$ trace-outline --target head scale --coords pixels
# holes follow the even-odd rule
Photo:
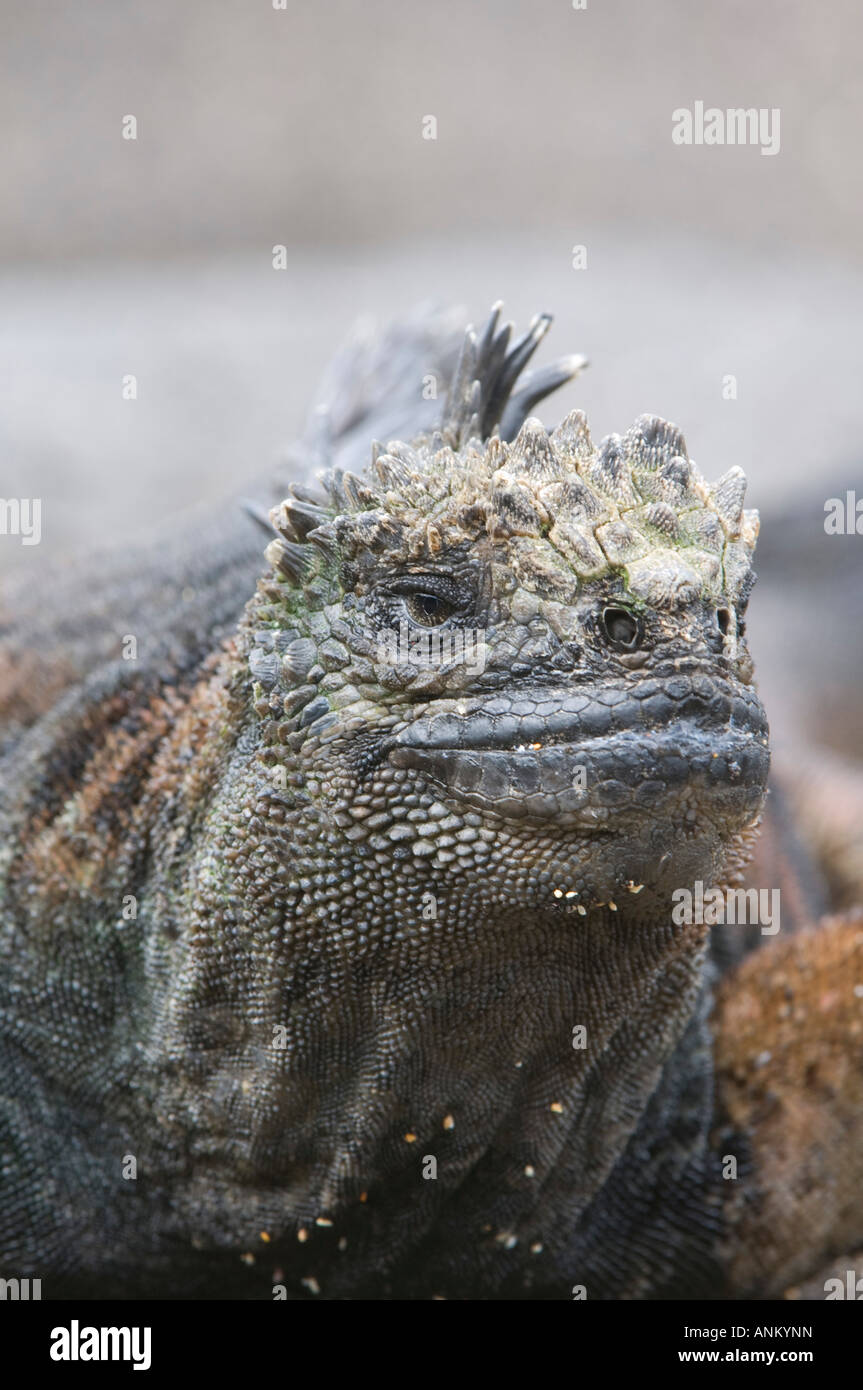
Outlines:
[[[672,608],[699,595],[708,600],[744,604],[754,580],[751,561],[758,532],[758,513],[743,510],[746,476],[736,465],[710,486],[690,459],[682,433],[673,425],[653,415],[641,415],[624,435],[611,435],[594,445],[583,412],[574,409],[551,434],[527,410],[587,365],[583,357],[567,357],[537,372],[523,370],[551,323],[550,315],[537,316],[527,333],[510,347],[511,324],[499,329],[496,305],[482,333],[467,331],[438,429],[410,441],[374,445],[364,476],[333,469],[320,474],[321,496],[299,486],[270,516],[279,537],[267,551],[277,575],[300,585],[320,574],[322,560],[338,555],[346,562],[385,551],[391,563],[423,561],[457,544],[486,537],[499,541],[527,539],[543,551],[550,567],[582,583],[617,571],[630,595],[655,607]]]

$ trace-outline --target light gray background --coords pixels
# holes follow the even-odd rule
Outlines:
[[[576,403],[587,409],[595,435],[623,429],[643,410],[665,415],[684,427],[692,456],[709,476],[742,463],[768,533],[789,506],[803,512],[808,542],[824,549],[823,498],[860,478],[861,160],[860,9],[850,0],[736,0],[716,6],[685,0],[593,0],[580,12],[568,0],[292,1],[280,12],[267,0],[83,0],[7,4],[0,15],[0,301],[0,495],[43,498],[44,542],[32,550],[0,537],[0,572],[61,567],[71,551],[130,541],[201,497],[243,492],[298,430],[318,373],[355,315],[371,311],[384,319],[425,299],[461,303],[474,320],[499,296],[519,322],[546,308],[557,320],[543,353],[585,351],[591,370],[541,412],[549,422]],[[671,142],[672,110],[693,104],[780,108],[781,151],[772,158],[751,147],[678,147]],[[766,592],[756,640],[789,654],[795,637],[790,614]],[[815,658],[827,664],[848,635],[826,612]],[[121,399],[123,374],[138,376],[138,401]],[[288,246],[288,270],[272,270],[271,247]],[[137,116],[138,141],[121,139],[124,115]],[[587,270],[571,269],[573,244],[587,246]],[[723,400],[722,376],[737,377],[738,400]],[[422,118],[437,118],[438,140],[422,140]],[[787,662],[774,699],[787,701]]]

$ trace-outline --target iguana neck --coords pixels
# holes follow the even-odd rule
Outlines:
[[[375,1278],[442,1238],[450,1259],[462,1250],[461,1272],[503,1239],[543,1246],[546,1274],[565,1256],[563,1226],[585,1216],[641,1123],[667,1064],[697,1009],[702,980],[706,928],[678,926],[640,900],[627,910],[594,909],[586,916],[508,906],[485,890],[431,881],[404,863],[387,872],[367,846],[327,843],[326,810],[297,785],[278,792],[261,764],[251,725],[238,739],[176,914],[189,924],[173,948],[160,1007],[149,1010],[159,1048],[157,1114],[182,1124],[193,1151],[205,1115],[207,1155],[173,1197],[177,1211],[208,1201],[219,1211],[213,1222],[230,1244],[247,1237],[249,1187],[271,1191],[281,1216],[268,1219],[292,1252],[299,1230],[321,1245],[317,1278],[341,1279],[336,1233],[359,1243]],[[432,1282],[437,1259],[429,1254],[424,1267]]]

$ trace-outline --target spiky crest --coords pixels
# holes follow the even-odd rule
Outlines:
[[[758,514],[742,509],[746,478],[736,465],[710,487],[688,456],[685,440],[677,427],[655,416],[642,415],[624,435],[610,435],[594,446],[582,411],[572,410],[551,433],[525,410],[581,370],[586,359],[572,356],[543,369],[520,375],[552,321],[547,313],[534,319],[527,333],[510,346],[511,325],[499,326],[500,305],[496,303],[480,335],[468,328],[437,431],[375,447],[364,475],[334,470],[319,475],[330,506],[300,487],[269,515],[278,536],[266,553],[278,574],[296,584],[305,584],[316,550],[350,559],[359,551],[386,550],[392,562],[431,558],[442,549],[484,535],[499,541],[528,538],[557,565],[562,557],[578,580],[591,580],[615,569],[624,573],[626,587],[642,601],[666,608],[696,595],[739,602],[752,582],[751,561],[758,530]]]

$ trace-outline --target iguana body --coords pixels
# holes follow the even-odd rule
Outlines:
[[[62,615],[9,630],[0,695],[10,731],[2,769],[1,1274],[42,1277],[45,1294],[253,1297],[455,1297],[626,1298],[774,1293],[863,1241],[849,1201],[817,1206],[800,1245],[766,1254],[759,1224],[795,1158],[780,1169],[784,1073],[764,1151],[758,1085],[721,1028],[750,989],[772,991],[771,951],[792,994],[822,967],[806,933],[746,959],[741,994],[723,988],[720,1015],[709,1018],[720,964],[743,954],[742,936],[709,955],[709,926],[672,921],[671,896],[681,885],[739,883],[756,838],[768,773],[767,728],[742,635],[757,518],[743,511],[740,469],[708,488],[674,427],[649,417],[595,449],[577,411],[550,436],[527,410],[581,365],[574,358],[514,385],[548,323],[540,319],[514,348],[495,315],[452,367],[452,336],[396,337],[348,354],[328,388],[335,412],[319,413],[303,459],[327,469],[316,493],[297,489],[274,512],[268,571],[257,585],[247,521],[221,530],[202,518],[199,542],[150,581],[146,564],[71,633]],[[415,394],[427,367],[453,374],[438,431],[418,416],[411,443],[378,448],[361,476],[342,472]],[[855,998],[850,974],[814,1021],[806,1007],[787,1048],[846,1032]],[[837,1127],[848,1132],[859,1071],[859,1037],[844,1063],[829,1055]],[[831,981],[860,962],[862,933],[842,922],[829,929]],[[787,836],[771,830],[758,868],[800,880]],[[415,642],[459,634],[443,659],[422,658]],[[794,916],[805,927],[813,907],[801,888]],[[722,1176],[728,1153],[741,1160],[737,1182]],[[121,658],[126,636],[138,636],[135,660]]]

